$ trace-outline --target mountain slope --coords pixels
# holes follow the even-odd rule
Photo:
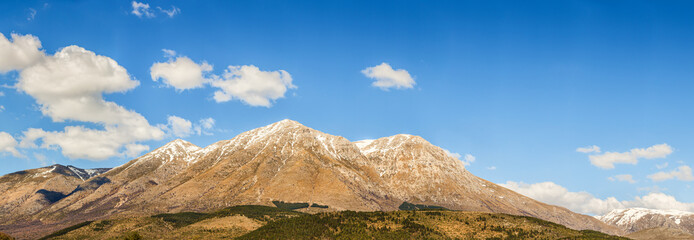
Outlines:
[[[442,206],[454,210],[493,212],[530,216],[558,223],[574,229],[590,229],[617,234],[621,232],[617,229],[606,225],[590,216],[574,213],[564,208],[542,203],[475,176],[468,172],[461,161],[450,156],[442,149],[417,136],[402,134],[373,140],[354,142],[368,159],[367,165],[373,166],[391,191],[393,196],[404,201],[419,204]]]
[[[457,210],[497,212],[537,217],[576,229],[590,229],[615,234],[622,233],[619,229],[607,225],[594,218],[572,212],[564,208],[541,203],[477,177],[466,171],[460,161],[447,155],[445,151],[416,136],[400,135],[369,141],[352,142],[342,137],[326,134],[289,119],[243,133],[229,140],[224,140],[202,148],[181,140],[176,140],[125,164],[79,184],[68,196],[36,210],[32,220],[57,228],[83,221],[119,216],[144,216],[159,213],[187,211],[209,211],[231,206],[252,204],[272,206],[274,201],[321,206],[307,209],[325,211],[354,210],[360,211],[395,210],[405,201],[417,204],[435,205]],[[24,233],[35,234],[33,228],[7,225],[0,228],[10,233]]]
[[[596,217],[598,219],[606,223],[620,228],[624,230],[628,233],[632,233],[647,229],[660,228],[667,228],[681,230],[690,234],[694,234],[694,213],[674,210],[659,210],[640,208],[631,208],[629,209],[616,209],[610,212],[605,215]]]
[[[8,174],[0,177],[0,192],[3,196],[0,200],[0,219],[5,219],[6,223],[10,223],[22,220],[26,218],[70,194],[77,186],[86,180],[109,170],[104,168],[96,169],[82,169],[71,166],[65,166],[56,164],[46,167],[26,170]]]
[[[57,232],[46,237],[46,239],[112,239],[136,236],[140,236],[145,239],[328,239],[627,239],[590,231],[576,231],[560,225],[534,218],[490,213],[431,210],[419,211],[365,212],[348,211],[312,214],[306,214],[262,206],[237,206],[210,213],[196,213],[190,212],[171,214],[163,214],[145,217],[120,218],[83,223]]]

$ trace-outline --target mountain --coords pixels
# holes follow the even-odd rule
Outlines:
[[[633,233],[644,230],[658,228],[668,228],[683,231],[689,234],[694,234],[694,213],[674,210],[659,210],[640,208],[631,208],[629,209],[616,209],[602,216],[595,217],[598,219],[606,223],[620,228],[629,233]],[[654,230],[650,232],[656,232]]]
[[[0,200],[0,219],[6,220],[6,223],[12,223],[30,216],[70,194],[78,185],[91,178],[109,170],[108,168],[87,169],[83,169],[68,165],[66,166],[56,164],[46,167],[26,170],[8,174],[0,177],[0,192],[3,196]]]
[[[236,205],[252,205],[303,204],[310,206],[304,211],[395,211],[403,202],[444,207],[455,210],[496,212],[535,217],[564,225],[574,229],[590,229],[618,235],[621,231],[592,217],[574,213],[564,208],[544,204],[477,177],[466,171],[461,161],[448,155],[444,150],[419,137],[404,134],[367,141],[351,142],[343,137],[330,135],[307,127],[291,120],[284,120],[267,126],[242,133],[232,139],[220,141],[202,148],[182,140],[175,140],[153,151],[109,171],[80,183],[66,196],[53,203],[36,209],[31,226],[0,225],[0,230],[19,236],[25,233],[37,235],[35,226],[40,225],[43,233],[83,221],[113,217],[144,216],[154,214],[187,211],[210,211]]]

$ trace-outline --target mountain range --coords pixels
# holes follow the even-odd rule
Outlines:
[[[658,235],[668,234],[670,240],[674,238],[671,236],[678,236],[677,239],[694,239],[694,213],[674,210],[660,210],[640,208],[631,208],[627,209],[616,209],[604,215],[595,217],[606,223],[617,227],[625,231],[631,238],[640,239],[642,235]]]
[[[403,134],[371,140],[352,142],[342,137],[328,134],[312,129],[292,120],[284,120],[270,125],[242,133],[232,139],[220,141],[203,148],[179,139],[113,169],[84,169],[59,165],[11,173],[0,178],[0,194],[7,197],[0,200],[0,218],[8,220],[0,224],[0,231],[21,238],[34,238],[82,221],[120,217],[130,217],[187,211],[210,211],[236,205],[272,205],[279,202],[308,204],[306,211],[395,211],[404,203],[435,206],[456,210],[502,213],[540,218],[578,230],[588,229],[613,234],[624,234],[623,230],[586,215],[575,213],[565,208],[542,203],[475,176],[466,170],[462,162],[421,137]]]

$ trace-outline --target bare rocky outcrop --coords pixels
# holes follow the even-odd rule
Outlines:
[[[578,229],[590,229],[618,235],[621,231],[592,217],[571,212],[565,208],[544,204],[477,177],[468,172],[459,160],[449,156],[444,150],[431,144],[420,137],[403,134],[374,140],[352,142],[342,137],[330,135],[307,127],[289,119],[279,122],[243,133],[229,140],[224,140],[202,148],[182,140],[176,140],[112,170],[77,184],[70,194],[53,203],[36,208],[32,219],[39,224],[69,225],[80,221],[119,216],[143,216],[158,213],[188,211],[208,211],[234,205],[247,204],[273,205],[273,201],[314,204],[328,206],[327,210],[386,211],[395,210],[404,202],[441,206],[457,210],[496,212],[536,217]],[[0,232],[26,232],[27,226],[0,225]]]

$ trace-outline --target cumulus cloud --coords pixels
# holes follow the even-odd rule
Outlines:
[[[663,181],[673,179],[677,179],[681,181],[694,181],[694,177],[692,174],[692,169],[688,166],[680,166],[675,170],[668,172],[661,171],[654,174],[648,176],[648,178],[652,180],[657,182],[659,181]]]
[[[614,209],[632,208],[637,207],[666,210],[694,211],[694,203],[687,203],[679,202],[675,197],[662,193],[657,193],[653,192],[643,196],[638,196],[631,200],[620,201],[613,197],[602,199],[596,198],[592,194],[585,192],[571,192],[567,189],[559,185],[552,182],[546,182],[531,184],[520,182],[507,181],[505,184],[499,184],[502,186],[539,201],[568,208],[573,211],[593,215],[603,215]]]
[[[601,151],[600,147],[599,147],[595,145],[592,146],[580,148],[577,148],[576,150],[577,152],[586,153],[600,153]]]
[[[605,169],[613,169],[615,164],[623,163],[628,164],[637,164],[639,159],[650,159],[663,158],[667,156],[673,152],[672,148],[667,144],[660,144],[645,148],[634,148],[627,152],[606,152],[602,154],[588,156],[592,165]]]
[[[204,83],[208,81],[205,77],[205,74],[213,69],[213,67],[205,62],[199,64],[184,56],[178,57],[174,60],[173,58],[176,54],[173,50],[164,49],[164,51],[167,56],[171,56],[168,62],[158,62],[153,64],[150,69],[150,73],[152,80],[156,81],[159,79],[163,79],[163,81],[166,85],[171,86],[178,90],[184,90],[202,87]]]
[[[409,73],[405,69],[400,69],[394,70],[389,64],[385,62],[379,65],[367,68],[361,71],[366,77],[376,80],[372,84],[372,86],[378,87],[383,90],[387,90],[392,88],[399,89],[413,88],[416,83]]]
[[[283,98],[287,90],[297,88],[292,83],[292,78],[290,74],[284,70],[272,71],[263,71],[253,65],[245,65],[241,66],[229,66],[225,71],[221,78],[212,81],[211,85],[220,89],[213,94],[216,102],[226,102],[234,99],[238,99],[251,106],[259,106],[270,107],[276,99]]]
[[[184,137],[189,136],[193,132],[193,128],[192,123],[188,120],[175,116],[169,116],[168,119],[168,123],[171,129],[171,134],[172,134],[177,137]]]
[[[35,99],[43,115],[50,117],[55,122],[75,121],[91,123],[101,126],[103,129],[94,129],[83,126],[67,126],[61,131],[45,131],[41,129],[28,129],[19,145],[21,147],[33,147],[52,148],[59,147],[64,155],[70,158],[79,158],[93,160],[101,160],[116,156],[126,155],[126,146],[135,142],[160,139],[164,137],[164,131],[152,125],[140,114],[103,99],[102,94],[126,92],[138,86],[139,82],[131,78],[125,69],[114,60],[108,57],[99,55],[78,46],[69,46],[61,49],[53,55],[46,55],[39,49],[41,45],[38,39],[29,35],[25,36],[13,36],[14,44],[0,44],[0,69],[15,70],[20,72],[17,82],[14,86],[18,91],[26,93]],[[32,59],[19,64],[3,58],[14,56],[32,56],[24,59]],[[29,44],[23,44],[30,47],[17,47],[17,39]],[[40,145],[35,143],[40,140]]]
[[[149,4],[133,1],[132,0],[131,6],[132,4],[132,9],[131,13],[139,17],[143,17],[152,18],[156,15],[151,11],[150,6]]]
[[[20,70],[35,64],[43,58],[44,54],[41,49],[41,43],[37,37],[30,35],[25,35],[11,34],[11,41],[6,38],[1,32],[0,35],[0,73],[4,73],[15,70]]]
[[[185,137],[190,136],[194,134],[201,135],[213,135],[208,131],[213,129],[215,122],[214,118],[204,118],[199,120],[198,122],[194,123],[189,120],[176,116],[168,116],[168,124],[164,126],[160,126],[160,128],[165,129],[169,135],[176,137]]]
[[[125,150],[124,155],[127,157],[131,157],[131,158],[140,156],[142,152],[149,150],[150,147],[146,145],[138,144],[128,144],[126,145],[125,146]]]
[[[0,132],[0,153],[9,153],[16,157],[22,157],[22,156],[16,148],[18,144],[14,137],[8,133],[4,132]]]
[[[634,180],[632,175],[628,174],[620,174],[622,175],[617,175],[612,177],[608,177],[608,180],[613,181],[627,182],[633,184],[637,182]]]

